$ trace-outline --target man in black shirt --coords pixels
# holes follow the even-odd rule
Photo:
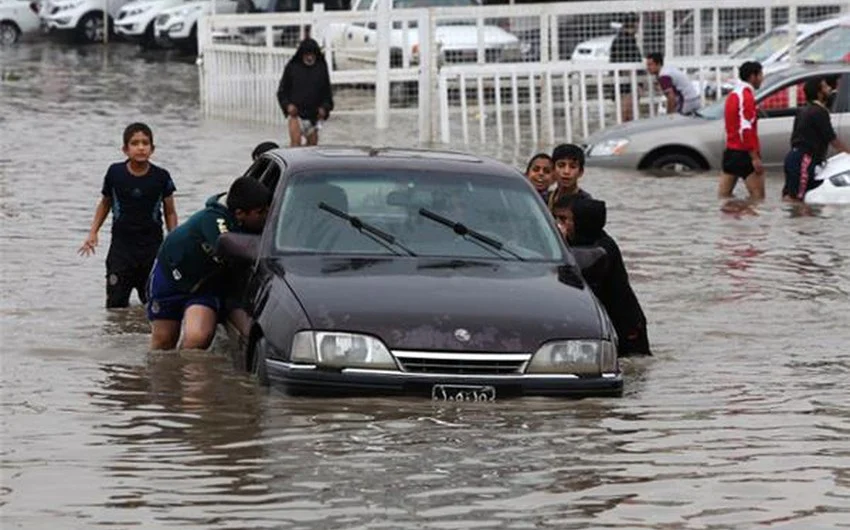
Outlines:
[[[827,150],[831,144],[837,151],[850,152],[847,146],[838,138],[832,126],[828,106],[833,89],[824,77],[816,77],[805,82],[804,91],[808,104],[800,110],[795,118],[791,140],[791,149],[784,160],[785,182],[782,192],[783,200],[790,202],[802,202],[807,192],[818,187],[822,182],[814,179],[815,168],[826,161]]]
[[[643,63],[643,57],[637,43],[636,37],[638,22],[638,16],[633,13],[628,13],[624,19],[620,30],[612,43],[609,57],[611,63]],[[631,79],[629,78],[627,82],[620,84],[618,88],[621,95],[621,101],[620,101],[622,120],[624,122],[633,120],[633,107],[631,99]]]

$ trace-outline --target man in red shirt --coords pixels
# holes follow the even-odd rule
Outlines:
[[[754,92],[761,86],[764,76],[761,63],[747,61],[739,69],[740,80],[736,88],[726,97],[725,108],[726,148],[723,154],[722,171],[718,191],[719,198],[731,198],[738,179],[743,179],[749,194],[750,200],[761,201],[765,196],[764,170],[761,159],[757,126],[757,111]]]

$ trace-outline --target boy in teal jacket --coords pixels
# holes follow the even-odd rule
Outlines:
[[[216,242],[221,234],[231,231],[260,232],[264,224],[271,197],[267,188],[252,177],[242,177],[233,182],[223,205],[220,200],[225,194],[216,195],[207,200],[205,207],[171,232],[162,243],[149,278],[147,315],[152,327],[151,350],[174,349],[180,338],[182,326],[183,338],[182,347],[186,349],[206,349],[212,341],[222,304],[222,297],[226,279],[222,277],[225,267],[223,260],[215,254]]]

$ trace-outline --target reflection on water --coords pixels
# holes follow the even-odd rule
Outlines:
[[[35,44],[0,50],[0,227],[0,293],[3,430],[0,499],[4,528],[544,528],[839,528],[850,519],[850,411],[845,384],[850,368],[848,316],[850,312],[850,209],[827,206],[803,217],[779,202],[780,176],[768,176],[768,201],[754,212],[724,211],[716,200],[714,176],[663,178],[588,169],[581,185],[609,203],[609,231],[618,239],[652,330],[656,358],[626,363],[627,387],[623,399],[572,401],[532,399],[457,406],[410,399],[295,399],[262,389],[227,360],[227,340],[218,341],[211,352],[147,354],[147,326],[141,306],[119,311],[103,310],[103,261],[110,238],[106,229],[95,259],[81,259],[74,253],[87,232],[105,167],[120,156],[120,133],[126,123],[142,118],[155,128],[156,160],[171,171],[177,183],[177,208],[184,218],[248,167],[254,144],[285,136],[281,130],[201,119],[198,112],[197,69],[191,61],[163,62],[161,53],[140,55],[129,46],[80,47]],[[323,131],[326,142],[411,145],[417,137],[409,119],[394,119],[390,131],[370,135],[365,118],[339,116]],[[535,146],[472,145],[468,147],[522,167]]]

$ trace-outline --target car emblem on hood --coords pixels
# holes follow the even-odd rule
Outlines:
[[[468,342],[471,337],[470,333],[467,329],[459,328],[454,331],[454,336],[458,341],[463,342]]]

